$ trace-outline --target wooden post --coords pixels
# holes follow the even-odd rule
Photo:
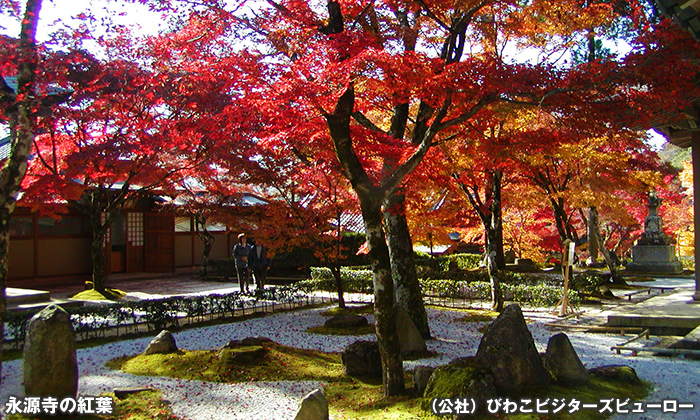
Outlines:
[[[565,316],[570,313],[574,312],[569,302],[568,294],[569,284],[569,280],[575,255],[575,243],[570,240],[566,240],[564,243],[564,251],[562,264],[563,276],[564,280],[563,285],[562,297],[555,307],[555,314],[557,308],[561,307],[559,312],[559,316]]]

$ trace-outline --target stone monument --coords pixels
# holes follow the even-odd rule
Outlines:
[[[626,271],[631,272],[658,273],[666,273],[675,274],[683,272],[682,265],[676,258],[672,239],[662,231],[662,220],[658,213],[658,208],[662,201],[653,190],[649,195],[648,204],[649,213],[645,220],[645,230],[641,237],[636,243],[632,250],[632,256],[633,262],[628,265]]]

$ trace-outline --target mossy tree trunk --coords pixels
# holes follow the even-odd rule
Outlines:
[[[385,396],[402,395],[405,390],[403,366],[394,316],[395,294],[388,248],[382,226],[383,216],[382,205],[387,194],[385,189],[375,186],[363,167],[353,149],[350,131],[350,122],[355,100],[354,95],[354,88],[351,84],[340,98],[333,113],[325,115],[329,131],[334,144],[336,155],[359,200],[363,216],[370,259],[373,271],[374,295],[375,302],[374,309],[377,339],[379,344],[383,375],[383,392]]]
[[[397,302],[409,315],[424,339],[430,339],[431,335],[422,294],[413,256],[413,246],[405,214],[405,194],[394,194],[387,199],[384,205],[384,228],[386,235]]]

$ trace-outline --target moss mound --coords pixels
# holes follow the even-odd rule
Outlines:
[[[328,310],[320,313],[323,316],[351,315],[361,315],[372,314],[374,310],[373,303],[368,305],[356,306],[349,306],[345,308],[335,307]]]
[[[338,328],[321,326],[315,327],[311,327],[306,330],[307,333],[315,334],[332,335],[353,336],[357,336],[375,334],[375,326],[372,324],[362,326],[358,327],[350,327]]]
[[[467,323],[478,322],[490,322],[494,320],[499,314],[495,311],[485,310],[466,309],[459,311],[467,314],[462,317],[454,321]]]
[[[160,354],[129,356],[115,359],[107,363],[108,367],[137,375],[162,376],[218,382],[233,383],[231,382],[293,380],[326,380],[342,376],[342,367],[339,355],[309,350],[303,350],[285,346],[275,343],[267,343],[265,354],[254,359],[236,357],[236,353],[245,354],[261,346],[247,346],[231,349],[203,351],[183,351],[179,354]]]
[[[126,296],[126,293],[120,290],[108,288],[102,293],[94,289],[86,290],[80,292],[70,297],[70,298],[80,300],[118,300]]]
[[[54,416],[54,418],[64,418],[84,420],[178,420],[182,418],[172,414],[172,411],[168,402],[162,399],[161,391],[145,391],[129,395],[121,399],[115,398],[113,393],[101,394],[114,398],[114,412],[110,415],[86,415],[64,416]],[[7,420],[25,420],[46,419],[52,417],[39,417],[23,415],[9,415]]]

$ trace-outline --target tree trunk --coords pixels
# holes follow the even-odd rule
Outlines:
[[[215,237],[206,229],[206,220],[196,218],[195,222],[198,227],[198,235],[203,244],[203,250],[201,259],[200,274],[202,277],[206,277],[208,273],[207,272],[208,261],[215,241]]]
[[[597,228],[593,230],[593,232],[599,245],[599,248],[602,254],[605,261],[606,265],[610,272],[612,278],[612,282],[617,284],[621,284],[625,283],[623,279],[620,275],[617,269],[617,263],[618,259],[612,255],[610,251],[607,248],[598,228]],[[597,213],[597,209],[593,207],[590,209],[596,213],[596,218],[598,217]]]
[[[589,208],[588,214],[587,233],[589,245],[588,244],[589,257],[587,261],[587,265],[592,266],[596,264],[598,256],[599,250],[599,244],[596,233],[594,232],[599,231],[599,225],[597,208],[593,206]]]
[[[505,259],[503,245],[502,201],[501,199],[502,185],[502,171],[496,170],[492,173],[491,184],[491,201],[489,206],[491,214],[489,226],[488,243],[488,250],[495,253],[495,265],[497,269],[505,269]]]
[[[345,308],[346,306],[344,299],[344,293],[341,274],[341,265],[342,231],[342,213],[338,212],[336,215],[337,230],[336,235],[336,256],[335,263],[330,265],[331,271],[335,280],[338,299],[338,308]]]
[[[8,117],[10,125],[11,149],[10,155],[0,172],[0,387],[2,384],[2,357],[6,303],[6,295],[10,233],[10,220],[15,208],[16,198],[27,169],[27,162],[34,138],[34,132],[36,124],[35,101],[35,90],[34,86],[37,62],[36,33],[42,1],[38,0],[28,0],[25,7],[25,12],[20,35],[20,41],[16,57],[17,61],[18,88],[16,94],[8,98],[10,103],[18,102],[16,111],[10,110]]]
[[[489,276],[491,287],[491,309],[498,312],[502,312],[504,304],[502,293],[500,285],[499,275],[499,271],[495,259],[495,253],[492,252],[487,255],[487,268]]]
[[[395,297],[391,266],[388,248],[382,227],[382,216],[381,203],[373,197],[358,193],[362,210],[365,226],[370,259],[374,275],[375,322],[377,339],[379,343],[383,374],[383,392],[385,396],[392,396],[404,394],[405,389],[403,370],[403,364],[396,327],[394,315]]]
[[[555,225],[559,234],[561,242],[563,242],[568,239],[572,240],[570,232],[568,228],[568,218],[565,211],[563,201],[561,198],[557,199],[551,198],[550,200],[555,218]]]
[[[490,223],[487,230],[487,266],[492,289],[492,300],[491,305],[492,309],[501,312],[504,304],[500,286],[499,275],[499,270],[505,268],[505,260],[503,250],[503,237],[502,214],[501,191],[502,172],[499,170],[495,170],[492,175],[490,211]]]
[[[324,115],[333,143],[336,155],[343,168],[343,172],[349,180],[358,197],[362,211],[365,227],[370,260],[372,265],[375,301],[375,324],[377,339],[379,344],[383,375],[383,392],[385,396],[402,395],[405,390],[403,366],[394,316],[395,295],[388,248],[382,227],[382,204],[387,195],[386,190],[374,186],[373,182],[364,169],[353,149],[350,131],[350,120],[354,105],[354,89],[351,83],[344,94],[340,97],[333,113]]]
[[[501,189],[502,173],[500,170],[494,170],[491,174],[489,181],[489,185],[484,202],[479,197],[475,187],[473,194],[467,185],[458,181],[460,187],[480,219],[484,230],[485,240],[485,256],[487,265],[491,254],[494,253],[494,262],[496,269],[505,269],[505,258],[503,246],[503,237],[502,216]],[[453,174],[453,178],[459,180],[458,174]],[[489,203],[487,207],[485,203]]]
[[[409,315],[424,339],[430,339],[431,335],[426,311],[413,257],[413,248],[405,213],[405,194],[394,194],[387,199],[384,206],[384,230],[386,234],[397,304],[404,308]]]
[[[338,308],[347,308],[344,299],[344,293],[343,289],[340,263],[333,265],[330,268],[332,273],[334,277],[338,298]]]
[[[104,220],[102,220],[102,212],[97,209],[93,209],[90,215],[92,230],[91,255],[92,257],[92,275],[93,289],[101,293],[105,292],[107,279],[106,270],[106,263],[104,246],[107,233],[111,224],[112,217],[106,215]]]

